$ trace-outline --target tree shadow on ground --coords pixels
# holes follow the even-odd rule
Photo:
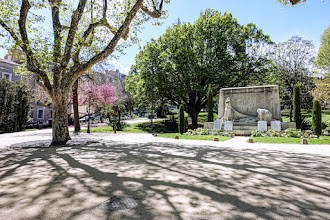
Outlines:
[[[19,149],[0,152],[0,219],[330,219],[330,157],[310,154],[291,153],[280,151],[254,150],[248,149],[242,150],[204,146],[195,147],[164,143],[132,144],[120,144],[113,142],[105,142],[57,148]],[[129,211],[108,211],[98,205],[115,195],[135,198],[139,199],[139,206]]]

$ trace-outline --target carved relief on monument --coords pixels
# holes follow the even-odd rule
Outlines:
[[[244,114],[236,110],[232,107],[230,97],[228,97],[225,102],[225,107],[223,117],[220,119],[224,122],[229,121],[233,121],[243,123],[255,122],[257,121],[257,117],[245,114]]]

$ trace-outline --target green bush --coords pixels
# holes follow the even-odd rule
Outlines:
[[[313,131],[315,135],[320,136],[320,135],[322,131],[322,124],[321,111],[321,107],[319,101],[315,100],[314,100],[313,104],[312,117],[312,123]]]
[[[264,132],[257,130],[255,130],[251,132],[251,137],[260,137],[264,136],[264,134],[263,136]]]
[[[296,128],[301,129],[302,122],[301,111],[301,107],[300,92],[300,88],[299,84],[295,84],[293,90],[293,114],[294,120],[296,123]]]
[[[298,130],[294,128],[290,128],[283,131],[276,131],[273,129],[267,130],[269,131],[262,131],[256,130],[252,131],[251,136],[252,137],[282,137],[301,138],[317,138],[317,136],[315,135],[309,130],[304,131]]]
[[[297,129],[293,128],[289,128],[285,130],[285,136],[288,137],[296,137],[294,138],[298,137],[298,133]]]
[[[27,122],[30,109],[30,104],[32,100],[31,91],[25,83],[19,81],[15,82],[11,82],[6,79],[0,79],[0,95],[1,93],[0,100],[0,133],[8,132],[19,131],[23,130]]]
[[[198,128],[191,132],[187,132],[187,134],[198,135],[210,135],[219,136],[234,137],[234,133],[229,131],[223,131],[216,129],[208,129]]]

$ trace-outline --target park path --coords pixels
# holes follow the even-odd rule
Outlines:
[[[155,137],[150,134],[103,134],[85,134],[71,135],[74,141],[97,140],[96,142],[81,142],[81,144],[55,148],[4,149],[0,151],[0,219],[13,220],[29,220],[40,219],[47,220],[60,219],[69,220],[112,219],[116,220],[129,219],[156,219],[190,220],[211,219],[241,219],[256,220],[275,219],[330,220],[330,205],[330,157],[329,152],[321,152],[322,146],[252,144],[246,143],[246,137],[237,137],[225,142],[186,140],[179,140]],[[0,135],[0,143],[42,139],[51,141],[51,130],[21,132],[13,134]],[[303,152],[303,148],[313,149],[312,153]]]
[[[119,133],[115,134],[111,133],[93,133],[89,134],[85,133],[81,133],[77,134],[71,133],[71,137],[73,140],[86,139],[113,141],[121,143],[160,143],[183,144],[189,146],[202,146],[225,147],[229,147],[235,149],[246,149],[263,150],[263,149],[289,152],[318,154],[330,156],[330,145],[312,145],[290,144],[275,144],[253,143],[246,143],[248,137],[242,137],[238,136],[224,142],[220,142],[197,140],[174,139],[155,137],[150,134],[140,133]],[[52,135],[52,129],[44,129],[40,130],[28,131],[5,134],[0,134],[0,149],[15,144],[34,141],[51,141]],[[68,130],[73,131],[73,126]]]

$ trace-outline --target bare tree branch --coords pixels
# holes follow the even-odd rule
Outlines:
[[[71,22],[69,31],[65,47],[64,51],[64,55],[62,60],[61,67],[64,69],[68,63],[71,57],[71,50],[73,46],[73,42],[77,31],[78,25],[79,22],[82,16],[87,0],[80,0],[77,8],[74,12],[71,18]]]
[[[21,44],[21,42],[19,38],[17,36],[13,29],[11,28],[7,25],[6,24],[1,18],[0,21],[0,25],[10,34],[17,44]]]
[[[131,10],[128,14],[125,20],[110,42],[105,49],[93,57],[88,61],[73,69],[72,71],[73,75],[69,78],[71,79],[66,81],[70,82],[69,88],[70,87],[71,87],[74,81],[85,72],[91,69],[92,66],[100,61],[104,59],[108,56],[114,51],[115,47],[119,41],[128,31],[129,26],[138,11],[141,7],[143,2],[143,0],[137,0],[137,1]]]
[[[158,10],[156,7],[154,1],[152,1],[153,3],[153,11],[151,11],[146,7],[142,5],[141,8],[145,13],[154,18],[159,18],[161,15],[163,3],[163,0],[162,0],[160,4],[160,6]]]
[[[61,43],[62,39],[61,34],[62,29],[59,16],[59,8],[60,2],[57,0],[50,0],[49,2],[51,6],[52,18],[53,24],[54,42],[54,47],[53,56],[54,64],[58,63],[59,58],[60,60],[61,54]]]
[[[30,47],[26,29],[26,21],[28,12],[31,6],[28,0],[22,0],[22,3],[20,12],[20,16],[18,21],[20,34],[21,34],[22,43],[21,47],[26,55],[27,59],[27,69],[32,72],[36,73],[43,81],[46,88],[50,91],[52,91],[52,87],[50,83],[49,79],[46,73],[47,72],[42,71],[39,64],[36,59],[34,59],[32,51]]]

